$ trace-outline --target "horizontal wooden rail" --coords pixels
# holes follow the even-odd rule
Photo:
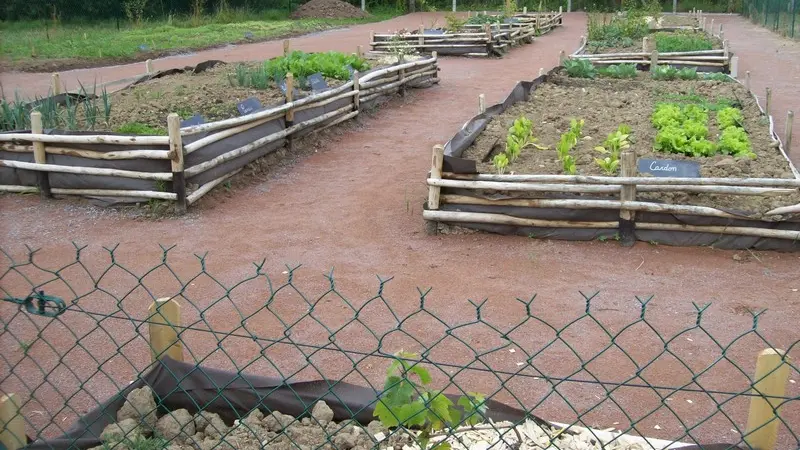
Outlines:
[[[28,142],[33,142],[71,144],[105,144],[128,145],[169,145],[169,140],[168,136],[134,136],[112,135],[56,135],[23,133],[6,133],[0,135],[0,142],[15,142],[19,141]]]
[[[754,178],[693,178],[671,177],[620,177],[572,175],[522,174],[518,175],[502,174],[482,174],[470,175],[445,172],[442,176],[447,179],[482,181],[519,182],[576,183],[597,184],[648,185],[716,185],[762,187],[789,187],[800,188],[800,179]]]
[[[157,159],[166,160],[171,159],[169,150],[133,150],[102,152],[91,150],[50,146],[46,146],[44,151],[48,154],[71,156],[81,157],[89,159],[108,160],[143,159]],[[33,153],[35,148],[31,145],[5,144],[0,144],[0,150],[21,153]]]
[[[119,177],[150,180],[165,181],[172,181],[172,173],[159,173],[141,172],[125,170],[104,168],[78,167],[50,164],[41,164],[17,161],[0,160],[0,167],[7,167],[26,170],[45,172],[68,173],[86,175],[114,176]]]

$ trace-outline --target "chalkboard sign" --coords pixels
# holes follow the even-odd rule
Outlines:
[[[423,31],[423,35],[444,35],[445,31],[441,29],[426,29]]]
[[[243,116],[257,111],[263,107],[260,102],[257,98],[251,97],[237,104],[237,109],[240,115]]]
[[[700,178],[700,167],[699,163],[690,161],[662,160],[638,159],[638,172],[645,173],[653,175],[657,177],[675,177],[696,178]]]
[[[321,92],[330,88],[327,83],[323,77],[321,73],[316,73],[308,76],[307,80],[313,92]]]
[[[181,121],[180,126],[182,127],[181,128],[190,126],[199,125],[205,123],[204,119],[200,114],[196,114],[191,117],[185,120]]]
[[[504,21],[504,23],[509,24],[513,23],[517,23],[520,21],[516,18],[506,18]]]
[[[250,40],[254,38],[254,34],[253,33],[248,31],[249,32],[245,32],[244,35],[245,39],[246,39]]]

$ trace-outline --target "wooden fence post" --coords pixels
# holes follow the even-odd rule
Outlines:
[[[538,76],[543,76],[545,73],[544,68],[540,68],[538,74]]]
[[[286,97],[286,103],[291,103],[293,100],[294,83],[294,79],[293,75],[290,71],[286,76],[285,82],[286,88],[285,99]],[[293,126],[294,118],[294,113],[293,109],[289,109],[286,113],[285,118],[285,126],[287,129]],[[291,134],[286,137],[287,143],[287,147],[289,151],[294,151],[294,144],[292,135]]]
[[[61,89],[60,74],[58,73],[53,73],[52,76],[52,91],[54,96],[57,95],[61,94]]]
[[[713,18],[712,17],[710,24],[710,33],[713,37],[714,33],[714,23],[715,19]]]
[[[290,40],[284,40],[283,43],[283,50],[284,56],[288,55],[290,52]]]
[[[177,211],[183,213],[187,210],[186,189],[186,184],[184,170],[184,149],[182,143],[182,138],[180,132],[180,116],[175,113],[170,113],[167,118],[170,148],[172,177],[172,189],[176,196]]]
[[[627,202],[635,201],[636,197],[636,185],[623,185],[620,194],[620,200],[623,204],[620,213],[619,226],[620,242],[622,246],[629,247],[634,245],[636,240],[635,233],[635,211],[625,209],[624,203]],[[621,174],[622,177],[634,177],[636,174],[636,157],[635,152],[628,150],[622,152],[620,156]]]
[[[745,86],[749,93],[750,91],[751,93],[751,73],[750,71],[746,71],[745,74]]]
[[[485,95],[483,94],[479,94],[478,98],[479,108],[479,113],[481,114],[485,113],[486,109],[485,102]]]
[[[784,149],[787,154],[791,151],[792,137],[792,132],[794,113],[791,109],[787,113],[787,120],[785,129],[786,129],[785,145],[785,149]]]
[[[152,63],[153,62],[149,59],[145,61],[145,64],[146,74],[149,74],[153,72]]]
[[[27,446],[27,440],[25,432],[25,421],[21,411],[19,401],[15,393],[9,393],[0,397],[0,444],[4,445],[7,450],[17,450]]]
[[[646,36],[642,38],[642,52],[646,53],[648,50],[648,42],[649,40],[647,36]]]
[[[49,172],[41,171],[37,171],[36,174],[39,191],[42,198],[52,198],[52,195],[49,180]],[[46,154],[45,143],[34,141],[33,144],[35,164],[46,164]],[[31,130],[32,134],[43,134],[42,114],[38,111],[31,112]]]
[[[353,79],[354,87],[355,92],[353,97],[354,101],[354,111],[359,111],[360,107],[360,75],[358,71],[354,71],[352,79]]]
[[[442,179],[442,172],[444,152],[444,147],[440,145],[437,145],[433,147],[431,168],[429,178],[432,179]],[[427,204],[427,210],[439,210],[441,187],[435,186],[429,186],[429,192]],[[427,230],[428,234],[436,234],[437,230],[437,223],[432,221],[427,223]]]
[[[363,47],[362,45],[358,45],[357,48],[357,53],[356,53],[359,58],[362,58],[364,54],[363,51]]]
[[[730,63],[729,68],[730,76],[734,78],[738,78],[738,74],[739,58],[738,56],[734,56],[730,58]]]
[[[179,303],[175,300],[171,298],[161,298],[152,303],[149,308],[150,319],[149,328],[149,339],[151,350],[152,362],[156,361],[164,356],[168,356],[172,359],[178,361],[183,361],[183,347],[177,328],[181,328],[181,308]]]
[[[561,50],[559,53],[559,65],[562,66],[563,66],[566,59],[566,55],[564,50]]]
[[[781,397],[785,395],[786,386],[789,374],[789,365],[783,358],[788,358],[783,350],[765,349],[758,356],[755,374],[753,380],[753,394],[759,395],[751,397],[746,433],[744,438],[748,445],[757,450],[771,450],[775,449],[778,428],[780,423],[779,414],[779,407],[784,400],[768,397]]]
[[[766,90],[765,112],[766,116],[770,116],[771,101],[771,88],[767,87]]]
[[[650,69],[651,73],[655,73],[655,72],[657,68],[659,58],[659,54],[657,50],[653,50],[652,54],[651,52]]]
[[[484,27],[484,32],[487,40],[486,49],[487,56],[491,56],[492,54],[493,42],[490,24],[486,23],[485,23],[483,29]]]
[[[425,29],[423,24],[420,24],[418,32],[419,32],[419,35],[418,40],[420,48],[420,52],[424,52],[424,31]]]

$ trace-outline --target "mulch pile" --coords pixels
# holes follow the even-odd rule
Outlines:
[[[370,17],[368,13],[346,2],[338,0],[311,0],[301,6],[291,14],[291,18],[295,19],[310,18],[362,18]]]

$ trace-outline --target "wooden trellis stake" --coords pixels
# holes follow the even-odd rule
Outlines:
[[[149,330],[149,336],[151,349],[152,361],[155,361],[165,356],[177,361],[183,361],[183,346],[179,337],[177,328],[181,328],[181,308],[179,303],[175,299],[169,298],[162,298],[156,300],[149,308],[150,319]]]

